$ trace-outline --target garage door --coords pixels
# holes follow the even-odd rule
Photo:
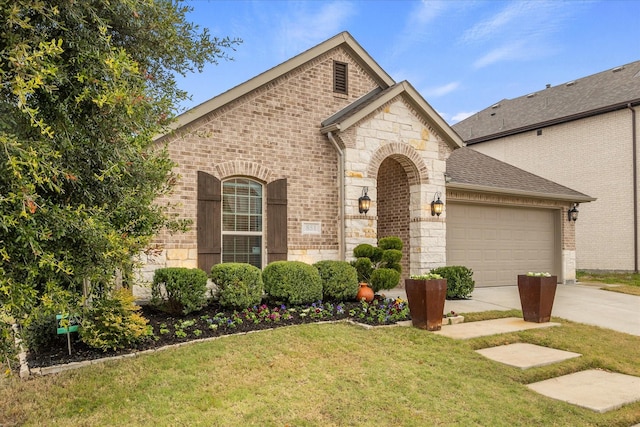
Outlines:
[[[516,285],[517,275],[532,271],[543,271],[558,275],[559,243],[559,212],[554,210],[459,204],[449,202],[447,206],[447,265],[462,265],[473,269],[476,286]]]

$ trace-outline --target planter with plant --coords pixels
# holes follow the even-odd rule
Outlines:
[[[525,275],[518,275],[518,288],[524,320],[530,322],[542,323],[551,321],[550,320],[557,284],[557,276],[553,276],[548,273],[536,273],[530,272]]]
[[[438,274],[433,273],[429,273],[424,275],[412,275],[411,278],[405,280],[405,286],[412,323],[414,327],[431,331],[435,331],[440,330],[442,326],[445,301],[447,293],[447,280]]]
[[[395,288],[400,281],[400,276],[402,269],[400,263],[402,256],[402,249],[403,245],[401,239],[397,237],[387,237],[379,239],[377,247],[367,244],[361,244],[355,247],[353,252],[356,259],[351,262],[357,272],[359,282],[369,284],[374,293]]]

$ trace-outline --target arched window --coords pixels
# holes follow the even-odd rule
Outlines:
[[[247,178],[232,178],[223,182],[222,187],[222,262],[237,262],[248,263],[262,269],[263,259],[263,187],[260,183]]]

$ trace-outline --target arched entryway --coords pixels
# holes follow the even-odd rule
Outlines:
[[[410,271],[410,189],[409,180],[404,167],[391,156],[383,160],[378,170],[377,179],[377,213],[378,217],[377,228],[377,235],[378,239],[391,236],[398,236],[403,241],[402,279],[409,277]]]

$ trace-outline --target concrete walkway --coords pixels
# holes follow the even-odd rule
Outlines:
[[[635,296],[602,290],[597,287],[589,285],[558,285],[552,312],[553,316],[576,322],[598,326],[634,335],[640,336],[640,296]],[[502,287],[480,287],[475,289],[469,300],[447,300],[445,304],[445,312],[468,313],[495,310],[521,309],[517,286],[504,286]],[[389,297],[395,297],[399,296],[406,299],[405,289],[396,288],[384,293]]]

